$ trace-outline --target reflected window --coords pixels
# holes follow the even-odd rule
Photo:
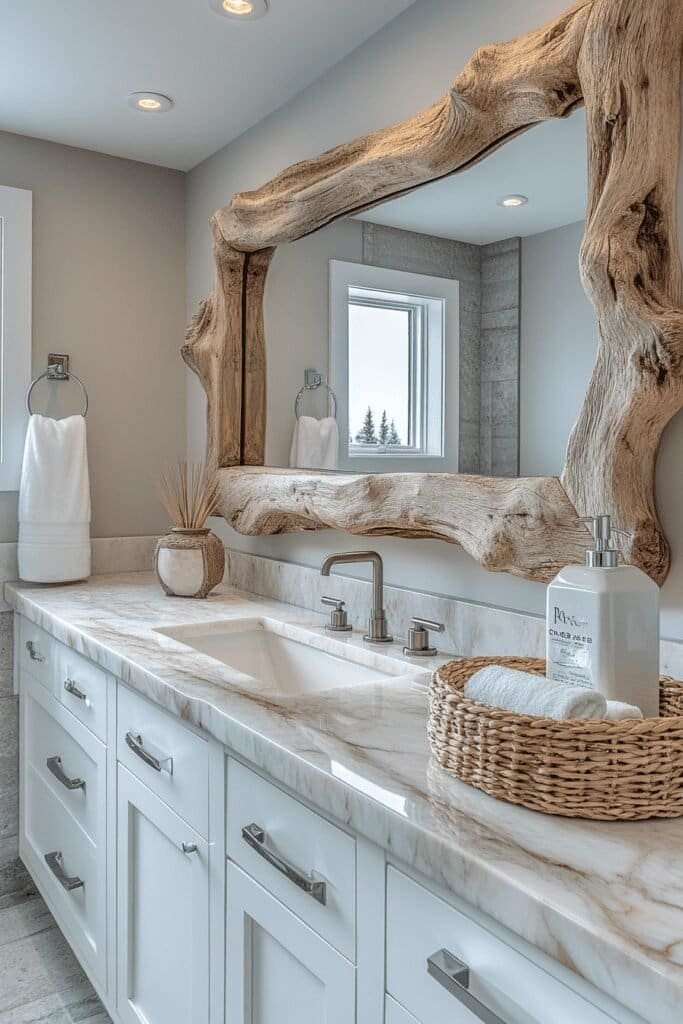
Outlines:
[[[402,452],[421,452],[424,435],[423,422],[425,406],[422,384],[424,380],[424,306],[418,298],[359,288],[349,288],[348,309],[348,400],[349,416],[348,445],[349,455],[364,454],[368,448],[372,453]]]
[[[422,469],[424,460],[435,460],[435,470],[444,468],[437,460],[445,459],[445,426],[444,389],[446,359],[452,359],[457,372],[457,339],[446,354],[445,345],[448,315],[457,328],[458,282],[332,260],[330,308],[331,317],[330,360],[331,383],[340,399],[339,415],[342,467],[364,471],[401,471],[401,461],[419,461]]]

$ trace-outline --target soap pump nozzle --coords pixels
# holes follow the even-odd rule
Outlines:
[[[595,546],[586,550],[586,566],[591,567],[613,568],[618,567],[619,551],[611,545],[611,538],[613,534],[630,537],[628,532],[611,527],[611,515],[602,515],[577,518],[577,523],[589,524],[589,528],[595,540]]]

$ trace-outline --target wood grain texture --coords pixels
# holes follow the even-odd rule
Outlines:
[[[583,282],[598,317],[599,343],[597,359],[581,414],[570,438],[562,483],[581,516],[599,511],[612,514],[616,525],[632,534],[632,541],[624,545],[627,556],[661,584],[666,576],[670,560],[669,547],[656,513],[654,479],[657,452],[664,427],[683,404],[683,282],[678,254],[675,199],[680,142],[680,97],[683,8],[680,0],[650,0],[644,5],[627,0],[602,0],[591,13],[579,59],[579,70],[587,112],[590,194],[586,230],[580,259]]]
[[[242,454],[241,462],[246,465],[262,465],[264,461],[266,423],[267,419],[266,356],[263,303],[267,273],[275,248],[267,248],[248,256],[246,268],[246,293],[250,299],[245,305],[243,365],[244,370],[243,393]]]
[[[243,341],[245,266],[247,257],[214,235],[214,254],[216,266],[216,283],[211,296],[202,302],[187,329],[182,355],[188,366],[198,375],[207,396],[206,431],[206,465],[227,466],[242,464]]]
[[[437,539],[460,545],[489,571],[502,571],[547,583],[569,561],[582,561],[589,536],[584,528],[574,523],[574,511],[557,478],[488,478],[458,474],[374,474],[352,475],[259,467],[221,470],[219,511],[233,528],[245,535],[269,535],[319,529],[328,527],[363,536],[397,536],[414,539]]]
[[[598,314],[600,349],[585,404],[571,437],[563,477],[505,481],[483,477],[401,474],[362,477],[269,470],[222,473],[223,513],[237,530],[253,534],[335,527],[351,533],[440,538],[460,544],[486,567],[533,579],[549,579],[557,567],[579,559],[586,534],[573,523],[577,514],[612,512],[618,525],[634,534],[628,557],[662,583],[671,557],[654,508],[654,468],[663,427],[683,403],[681,281],[674,217],[679,135],[683,5],[673,0],[582,0],[549,24],[519,39],[478,49],[443,98],[421,114],[291,167],[258,190],[238,194],[212,218],[217,273],[215,290],[192,321],[183,355],[201,378],[208,395],[208,453],[222,467],[265,462],[265,342],[263,334],[263,292],[274,245],[305,236],[334,220],[471,165],[516,135],[543,120],[565,116],[585,100],[588,108],[589,196],[587,231],[580,261],[584,283]]]

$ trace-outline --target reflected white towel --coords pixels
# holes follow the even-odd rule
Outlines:
[[[477,672],[467,682],[464,689],[465,697],[499,708],[523,714],[540,716],[559,720],[576,719],[603,719],[606,712],[606,699],[595,690],[578,686],[572,686],[498,665],[491,665]]]
[[[319,420],[313,417],[301,416],[295,425],[290,452],[290,467],[333,470],[337,468],[338,448],[339,439],[337,422],[334,417],[326,417]]]
[[[643,714],[641,709],[636,706],[624,702],[608,700],[606,713],[604,717],[606,720],[616,722],[624,720],[635,719],[643,720]]]
[[[29,420],[24,451],[19,499],[18,563],[20,579],[33,582],[63,582],[88,578],[91,566],[91,551],[89,529],[91,515],[85,419],[79,415],[57,420],[40,415],[32,415]]]

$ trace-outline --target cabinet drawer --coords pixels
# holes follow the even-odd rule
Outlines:
[[[356,897],[356,860],[354,839],[240,763],[229,758],[227,792],[227,855],[351,961],[355,961]],[[300,886],[320,882],[324,891],[307,892]]]
[[[117,691],[117,758],[126,767],[204,837],[208,835],[208,743],[170,715],[138,694],[119,684]]]
[[[104,990],[106,986],[106,858],[104,844],[97,849],[91,842],[35,769],[29,765],[24,770],[24,831],[22,845],[22,855],[69,940],[77,950],[85,965],[90,968]]]
[[[68,810],[95,846],[103,846],[106,823],[106,749],[98,740],[35,681],[28,679],[24,682],[23,698],[25,761],[43,780],[54,795]]]
[[[22,616],[19,619],[19,666],[22,673],[27,672],[46,687],[52,689],[53,682],[54,654],[55,642],[51,636]]]
[[[497,1018],[478,1015],[461,1000],[462,990],[453,994],[428,971],[428,960],[444,949],[470,968],[469,992],[505,1024],[606,1024],[615,1024],[611,1018],[484,928],[390,866],[387,872],[387,992],[423,1024],[474,1024],[478,1019],[493,1020]]]
[[[55,656],[56,664],[56,696],[66,708],[101,740],[106,740],[107,704],[107,692],[108,676],[104,671],[86,658],[61,643],[57,643]]]

